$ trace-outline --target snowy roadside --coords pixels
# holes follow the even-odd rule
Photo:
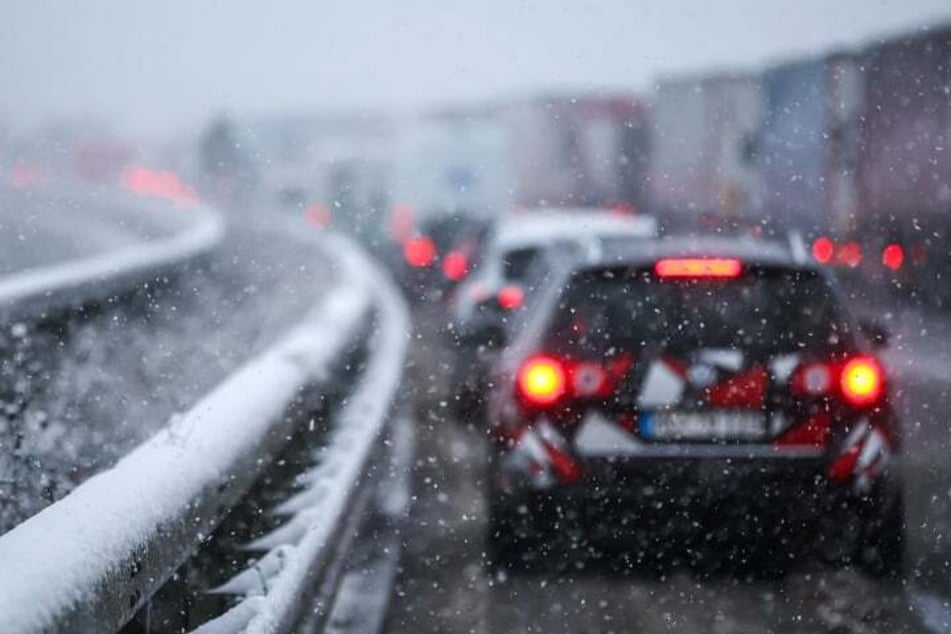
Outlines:
[[[311,240],[259,230],[257,223],[237,222],[214,255],[163,284],[140,289],[120,302],[103,304],[64,323],[12,323],[0,329],[0,345],[6,350],[0,363],[0,449],[0,479],[0,532],[5,531],[65,494],[85,478],[109,466],[178,413],[184,411],[247,358],[259,352],[299,320],[338,277],[323,251]]]
[[[120,460],[115,466],[86,481],[71,494],[0,537],[0,559],[6,563],[0,578],[0,611],[16,631],[42,631],[66,627],[82,630],[93,627],[116,629],[174,572],[244,493],[290,435],[296,420],[285,413],[303,398],[303,387],[326,380],[366,315],[370,300],[365,288],[342,285],[325,294],[312,313],[276,343],[232,374],[186,412]]]

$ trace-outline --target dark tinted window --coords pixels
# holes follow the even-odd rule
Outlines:
[[[507,252],[503,257],[503,274],[505,279],[509,281],[521,282],[525,281],[533,274],[533,270],[539,265],[542,255],[542,250],[538,248],[524,248]]]
[[[839,309],[826,282],[814,272],[777,269],[751,269],[737,279],[674,281],[657,279],[648,270],[612,269],[576,275],[561,294],[548,338],[549,348],[567,353],[608,354],[612,348],[631,349],[654,344],[673,352],[709,348],[737,348],[759,356],[791,351],[845,346],[849,337]]]

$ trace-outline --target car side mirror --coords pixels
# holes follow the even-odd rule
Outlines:
[[[876,348],[882,348],[887,346],[890,338],[890,334],[885,326],[875,320],[867,319],[862,319],[859,324],[861,329],[866,336]]]

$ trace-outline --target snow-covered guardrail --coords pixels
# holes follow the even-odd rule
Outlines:
[[[284,564],[275,567],[273,591],[241,606],[242,613],[224,615],[230,622],[243,621],[250,631],[287,631],[301,609],[299,587],[320,578],[320,566],[339,531],[339,521],[365,468],[402,371],[407,320],[404,308],[392,290],[371,281],[356,255],[343,265],[353,267],[303,322],[272,347],[250,361],[152,439],[139,446],[110,469],[86,481],[66,497],[0,537],[0,612],[5,630],[20,632],[79,631],[114,631],[126,623],[145,602],[198,548],[230,509],[235,506],[295,430],[302,417],[287,414],[312,406],[305,401],[321,383],[342,370],[337,366],[356,342],[363,342],[369,362],[356,391],[352,392],[320,465],[306,476],[312,485],[305,494],[288,501],[284,511],[295,516],[285,527],[252,547],[278,550],[259,564],[282,556]],[[374,333],[368,344],[365,336],[372,321]]]
[[[42,315],[60,308],[76,306],[87,302],[104,299],[127,290],[137,284],[162,277],[184,264],[211,251],[222,241],[225,231],[224,220],[217,211],[199,204],[176,210],[169,202],[139,198],[126,194],[84,193],[89,205],[100,204],[129,210],[129,215],[161,225],[161,235],[106,251],[0,276],[0,319],[10,320]],[[109,220],[118,224],[125,221],[114,213]]]
[[[366,502],[357,498],[374,493],[373,488],[361,489],[380,447],[388,423],[392,421],[392,410],[402,378],[409,326],[405,310],[393,289],[380,280],[376,285],[378,321],[367,346],[372,352],[357,385],[349,392],[345,406],[336,414],[329,441],[316,458],[316,466],[298,477],[307,486],[273,510],[289,519],[279,528],[249,544],[247,549],[267,553],[251,567],[241,572],[213,592],[243,596],[244,600],[229,612],[195,631],[201,634],[222,634],[240,631],[250,634],[266,634],[294,631],[305,613],[311,625],[326,620],[337,580],[334,558],[339,552],[339,541],[351,538],[354,532],[347,522],[353,519],[352,508]],[[409,464],[401,464],[401,435],[408,432],[397,428],[389,430],[395,438],[395,466],[378,465],[384,479],[408,474]],[[338,246],[336,255],[350,270],[364,268],[367,264]],[[397,486],[383,503],[394,513],[400,513],[406,505]],[[368,278],[381,280],[380,274],[368,271]],[[316,598],[324,605],[312,608]]]

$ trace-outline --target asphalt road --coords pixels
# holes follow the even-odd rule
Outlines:
[[[786,575],[751,577],[741,573],[708,574],[698,569],[616,570],[581,561],[569,570],[489,576],[483,560],[485,454],[485,435],[450,418],[446,405],[446,351],[427,329],[434,319],[420,318],[413,372],[418,398],[417,460],[415,470],[415,500],[386,632],[900,632],[941,631],[950,627],[943,597],[951,597],[947,571],[951,553],[945,536],[951,534],[951,463],[946,459],[951,426],[945,416],[949,398],[942,370],[951,366],[945,334],[951,334],[951,321],[911,311],[881,314],[894,333],[891,349],[883,355],[895,378],[894,392],[905,423],[905,453],[901,467],[906,475],[908,569],[902,581],[881,581],[851,569],[838,569],[807,561]]]

